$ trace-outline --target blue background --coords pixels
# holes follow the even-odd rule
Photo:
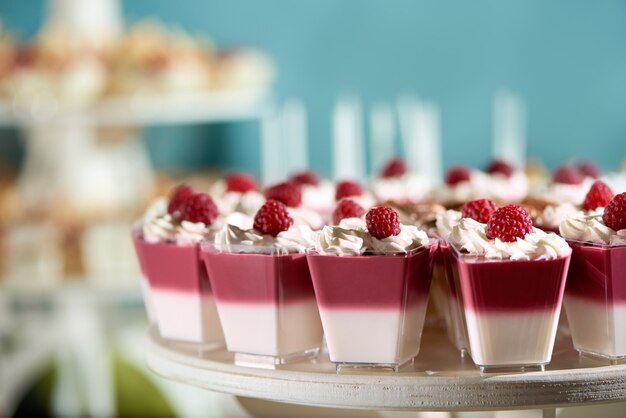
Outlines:
[[[330,173],[330,111],[337,96],[344,91],[356,92],[369,104],[377,100],[392,100],[401,92],[410,90],[437,102],[441,109],[444,165],[459,162],[480,167],[488,157],[491,137],[491,101],[494,91],[505,87],[524,96],[529,110],[528,140],[529,154],[539,157],[551,167],[560,162],[582,156],[593,159],[606,169],[616,168],[626,154],[626,1],[521,1],[379,0],[233,0],[223,1],[189,0],[124,1],[125,18],[130,22],[154,15],[167,24],[179,25],[189,31],[208,33],[220,46],[251,45],[265,49],[278,64],[277,97],[301,97],[309,108],[311,165],[325,174]],[[194,166],[219,165],[258,171],[257,129],[256,125],[151,129],[147,140],[158,167],[182,165]],[[43,4],[40,0],[0,0],[0,16],[19,36],[32,36],[41,23]],[[18,154],[6,140],[0,149],[6,160]],[[238,151],[244,145],[255,144],[243,155]]]

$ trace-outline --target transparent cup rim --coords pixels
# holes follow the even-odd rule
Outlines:
[[[429,241],[428,244],[403,252],[388,253],[378,252],[368,252],[361,254],[347,254],[343,255],[333,254],[323,254],[319,252],[313,247],[306,249],[305,251],[307,255],[315,256],[328,257],[397,257],[404,257],[415,254],[439,245],[439,241],[435,238],[429,237]]]
[[[451,248],[453,253],[457,259],[465,262],[486,263],[504,263],[511,262],[509,263],[532,262],[548,262],[567,259],[571,256],[571,247],[568,254],[551,259],[531,260],[515,260],[508,258],[504,259],[494,258],[487,258],[484,256],[461,252],[447,237],[445,241],[447,245]]]
[[[204,252],[209,252],[227,254],[249,254],[254,255],[277,256],[282,256],[302,254],[306,252],[294,251],[289,251],[288,249],[276,246],[260,245],[236,244],[227,244],[227,250],[222,249],[218,249],[213,240],[204,240],[200,242],[200,249]]]
[[[574,245],[582,247],[593,247],[607,249],[626,247],[626,243],[615,243],[613,244],[601,243],[590,241],[586,241],[563,238],[571,245]]]

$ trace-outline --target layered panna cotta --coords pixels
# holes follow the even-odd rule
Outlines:
[[[181,186],[174,192],[166,213],[148,217],[144,220],[141,232],[136,232],[136,246],[149,286],[149,297],[152,313],[161,337],[167,339],[202,344],[205,348],[223,346],[223,336],[209,281],[199,251],[199,242],[211,235],[211,226],[217,215],[217,209],[209,195],[200,193],[196,194],[185,186]]]
[[[305,253],[306,248],[313,245],[315,234],[307,225],[294,225],[286,207],[278,201],[268,200],[255,216],[254,228],[245,230],[227,223],[216,234],[212,243],[204,244],[202,254],[211,282],[228,350],[235,353],[235,361],[239,364],[269,367],[317,355],[322,342],[322,330]]]
[[[463,218],[452,230],[449,236],[450,249],[454,259],[453,271],[462,302],[471,356],[475,364],[484,370],[518,367],[541,367],[550,362],[555,338],[571,251],[565,240],[555,234],[533,228],[529,214],[515,204],[494,210],[487,225],[470,218]]]
[[[300,186],[302,195],[302,206],[319,214],[326,218],[330,215],[334,207],[335,201],[335,188],[332,182],[328,180],[320,180],[317,175],[312,171],[301,171],[291,176],[290,180]]]
[[[432,292],[434,301],[441,316],[443,317],[448,337],[463,356],[468,348],[468,343],[463,322],[462,305],[457,293],[454,278],[452,267],[452,255],[447,239],[453,227],[457,225],[462,218],[461,212],[453,210],[446,210],[438,213],[436,217],[436,228],[438,236],[442,238],[434,260],[433,269],[433,287]]]
[[[470,200],[482,198],[489,198],[497,201],[518,202],[525,198],[529,189],[527,177],[523,171],[517,170],[501,161],[499,165],[491,165],[486,169],[489,171],[472,170],[463,166],[452,166],[446,172],[444,184],[432,191],[431,198],[449,208],[455,208]]]
[[[565,307],[575,349],[582,353],[617,359],[626,357],[626,329],[623,325],[626,321],[626,224],[616,225],[617,230],[606,225],[602,215],[571,217],[561,224],[561,235],[565,237],[572,248],[572,260],[565,295]],[[626,223],[626,217],[622,216],[622,221]],[[610,209],[608,205],[605,212]]]
[[[406,203],[419,201],[425,198],[430,191],[431,187],[429,179],[424,176],[409,172],[403,160],[399,158],[394,158],[385,165],[378,176],[370,182],[370,190],[377,201],[382,202],[392,201],[398,203]]]
[[[319,235],[314,247],[307,256],[331,361],[337,364],[338,371],[341,367],[377,366],[388,367],[396,370],[403,364],[411,360],[418,354],[427,305],[431,276],[431,253],[436,247],[436,243],[431,244],[426,233],[413,226],[399,225],[397,214],[392,208],[376,207],[367,212],[367,221],[360,218],[345,218],[336,226],[325,226]]]
[[[547,203],[538,208],[535,206],[536,211],[538,212],[534,220],[535,225],[544,230],[551,232],[559,233],[559,227],[565,219],[593,215],[602,214],[604,206],[611,200],[614,194],[609,186],[601,180],[597,180],[590,186],[580,206],[569,202],[559,203]],[[536,198],[533,202],[537,203]]]

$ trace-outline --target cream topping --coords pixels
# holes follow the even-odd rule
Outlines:
[[[202,222],[192,222],[183,220],[176,228],[176,242],[182,245],[195,244],[208,237],[210,232],[209,228]]]
[[[426,233],[413,226],[401,225],[399,235],[391,236],[380,240],[370,235],[363,218],[347,218],[342,220],[338,226],[325,226],[318,236],[315,248],[318,253],[330,255],[360,255],[366,253],[387,254],[404,253],[428,244],[429,239]]]
[[[154,216],[151,218],[144,219],[143,226],[143,237],[146,242],[153,243],[172,241],[175,240],[176,234],[176,228],[172,216],[168,214],[166,214],[159,216]]]
[[[447,210],[445,211],[441,211],[436,214],[436,226],[438,234],[443,238],[447,238],[450,234],[454,226],[458,224],[462,217],[461,212],[453,210]]]
[[[458,250],[465,251],[471,255],[482,256],[489,259],[534,260],[548,260],[569,255],[571,250],[566,241],[555,233],[547,233],[539,229],[533,228],[533,231],[523,238],[518,238],[512,242],[504,242],[497,238],[493,239],[488,238],[486,232],[486,225],[469,218],[462,218],[458,224],[453,227],[448,239]]]
[[[377,200],[382,202],[387,201],[396,201],[400,202],[409,201],[417,201],[426,197],[431,187],[430,181],[426,177],[415,174],[408,173],[402,176],[386,178],[380,177],[373,180],[370,184],[370,189]]]
[[[605,225],[601,215],[597,214],[592,214],[594,215],[570,217],[564,220],[560,225],[560,234],[567,239],[579,241],[586,241],[603,244],[614,245],[626,245],[626,229],[616,231]]]
[[[286,231],[282,231],[275,237],[268,235],[264,235],[253,229],[243,229],[231,224],[226,224],[215,234],[214,241],[214,245],[219,251],[234,252],[265,253],[275,253],[273,251],[294,253],[299,252],[303,252],[308,248],[313,248],[317,233],[305,225],[298,225],[292,226]]]

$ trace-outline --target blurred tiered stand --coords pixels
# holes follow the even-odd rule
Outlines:
[[[20,398],[51,358],[59,366],[52,408],[55,415],[115,416],[110,367],[100,364],[107,355],[104,340],[112,322],[121,320],[103,314],[113,304],[142,313],[137,277],[138,269],[128,231],[132,220],[144,209],[146,202],[171,184],[155,175],[142,139],[143,126],[223,122],[258,121],[260,138],[265,131],[263,121],[269,114],[274,67],[270,59],[260,51],[249,48],[219,50],[208,38],[192,36],[181,30],[167,28],[153,21],[140,22],[125,30],[118,0],[49,0],[45,24],[31,43],[25,44],[14,39],[5,27],[0,32],[0,127],[17,128],[23,138],[25,158],[16,179],[3,169],[0,191],[0,377],[0,416],[12,416]],[[80,403],[69,401],[79,393]]]

